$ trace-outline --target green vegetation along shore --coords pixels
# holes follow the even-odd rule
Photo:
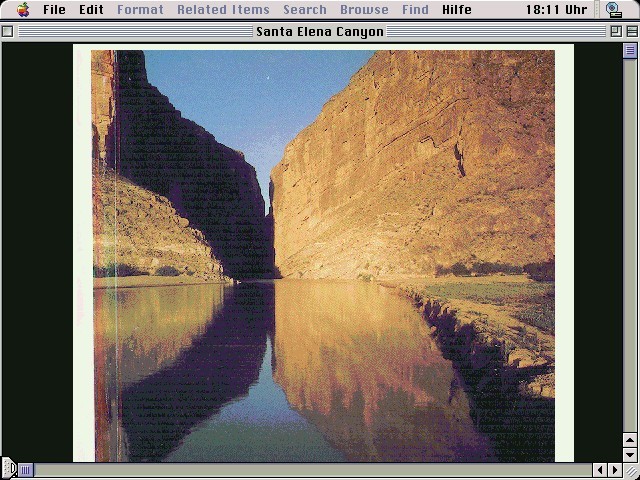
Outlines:
[[[522,381],[520,387],[523,393],[550,398],[555,398],[555,284],[551,282],[536,282],[523,275],[508,276],[420,278],[379,280],[380,285],[396,288],[404,295],[408,296],[424,314],[426,305],[451,315],[454,319],[454,334],[461,331],[471,335],[475,344],[498,345],[503,353],[503,365],[519,369],[534,367],[545,367],[539,369],[540,373]],[[430,325],[433,333],[437,335],[437,325]]]

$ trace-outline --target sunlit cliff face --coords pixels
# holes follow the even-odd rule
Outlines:
[[[467,401],[449,361],[443,359],[420,318],[410,304],[391,294],[378,291],[383,288],[365,284],[292,281],[276,283],[275,292],[275,359],[274,378],[282,386],[291,405],[314,423],[332,443],[345,452],[350,461],[451,461],[459,457],[483,459],[490,455],[482,440],[474,432]],[[389,319],[389,311],[396,313]]]
[[[327,101],[318,117],[287,145],[282,160],[271,170],[275,263],[282,276],[294,278],[356,278],[359,273],[381,276],[399,274],[433,274],[438,266],[449,266],[457,262],[490,261],[517,265],[548,260],[554,255],[555,129],[554,51],[402,51],[378,51],[351,79],[347,87]]]
[[[104,50],[100,51],[92,51],[91,58],[92,117],[93,139],[93,153],[94,167],[98,161],[106,162],[108,143],[107,137],[111,132],[111,126],[113,119],[115,102],[114,99],[114,68],[113,51],[109,50]]]

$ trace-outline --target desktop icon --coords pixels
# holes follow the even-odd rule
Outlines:
[[[24,2],[17,7],[17,11],[20,17],[27,17],[29,14],[28,8],[29,8],[26,2]]]

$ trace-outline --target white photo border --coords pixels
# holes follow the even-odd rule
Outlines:
[[[351,44],[219,44],[106,44],[74,44],[73,153],[73,289],[74,314],[73,344],[73,462],[95,462],[94,353],[93,308],[93,288],[92,181],[91,170],[92,140],[91,117],[91,50],[555,50],[555,250],[556,272],[555,317],[562,320],[556,323],[555,408],[555,462],[573,462],[574,458],[574,48],[572,44]]]

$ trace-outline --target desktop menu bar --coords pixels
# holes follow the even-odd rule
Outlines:
[[[493,0],[469,0],[464,3],[454,3],[442,1],[363,0],[347,1],[334,0],[320,1],[272,1],[266,0],[240,1],[159,1],[149,0],[128,2],[115,0],[92,3],[77,1],[50,2],[38,1],[7,0],[0,7],[0,18],[25,20],[68,19],[95,20],[209,20],[243,19],[260,20],[361,20],[370,19],[391,20],[502,19],[542,20],[557,19],[561,20],[628,19],[640,19],[640,7],[634,0],[606,1],[583,1],[541,2]]]

